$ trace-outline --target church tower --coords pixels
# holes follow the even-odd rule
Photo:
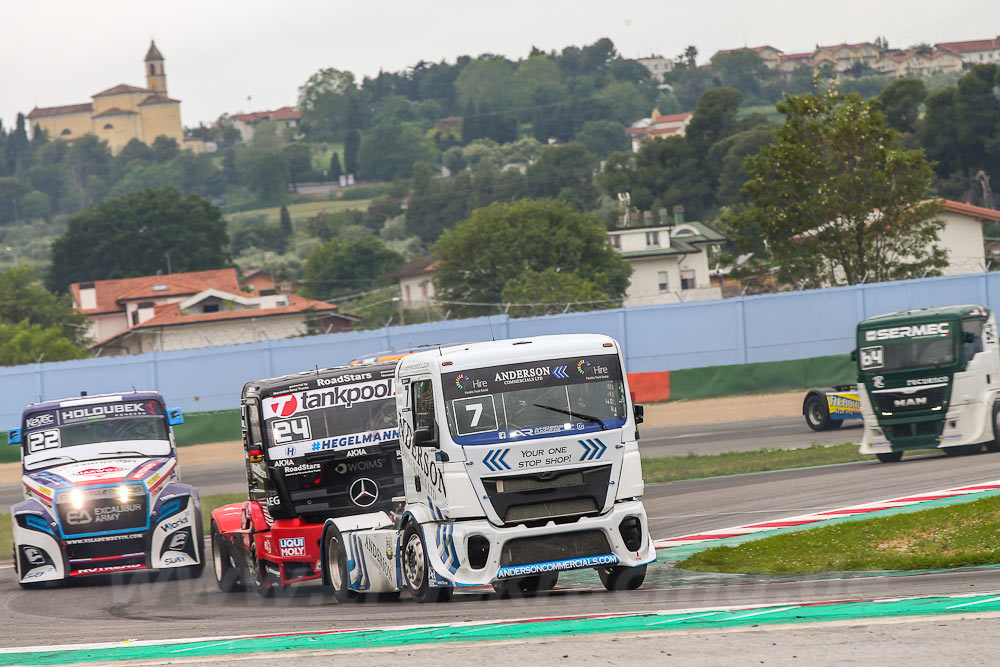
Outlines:
[[[161,95],[167,95],[166,78],[164,67],[164,58],[155,45],[155,41],[151,41],[151,44],[145,58],[147,88],[152,90]]]

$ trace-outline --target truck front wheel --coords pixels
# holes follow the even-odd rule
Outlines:
[[[414,600],[418,602],[438,602],[450,600],[453,589],[445,587],[429,587],[429,564],[421,530],[417,524],[409,523],[403,532],[402,547],[402,572],[405,585]]]
[[[645,564],[637,567],[628,567],[620,566],[597,568],[601,581],[605,588],[610,591],[634,590],[639,588],[643,583],[647,567]]]
[[[324,564],[326,578],[330,585],[335,598],[340,604],[358,599],[358,594],[349,588],[349,572],[348,574],[346,552],[342,542],[342,536],[335,526],[327,527],[325,546],[325,555]]]
[[[902,458],[904,452],[896,452],[876,453],[876,458],[882,463],[891,463],[900,461]]]
[[[985,447],[988,452],[1000,452],[1000,402],[995,402],[992,411],[993,440],[985,443]]]
[[[244,587],[240,579],[240,570],[234,564],[230,550],[216,524],[214,519],[211,523],[211,536],[213,567],[217,583],[220,590],[225,593],[241,591]]]
[[[826,402],[816,395],[811,395],[806,400],[803,410],[806,422],[810,429],[817,431],[823,431],[841,426],[841,422],[831,420]],[[832,425],[836,422],[836,427]]]

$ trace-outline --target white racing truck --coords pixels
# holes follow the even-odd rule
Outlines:
[[[399,361],[395,375],[406,503],[398,514],[382,512],[327,519],[322,542],[324,578],[341,602],[362,594],[393,594],[405,588],[419,602],[448,600],[457,587],[491,585],[502,594],[531,593],[553,587],[560,571],[595,568],[607,590],[638,589],[655,554],[642,501],[643,485],[637,439],[643,411],[630,397],[620,347],[612,338],[598,335],[563,335],[459,345],[411,354]]]

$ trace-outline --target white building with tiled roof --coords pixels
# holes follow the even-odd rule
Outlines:
[[[940,49],[945,49],[958,54],[963,62],[971,65],[992,63],[1000,64],[1000,35],[993,39],[985,39],[965,41],[939,43],[934,46]]]
[[[339,312],[337,305],[264,289],[258,294],[242,292],[235,268],[216,270],[77,283],[70,286],[74,307],[90,319],[89,337],[96,342],[91,346],[95,353],[107,356],[235,344],[292,337],[305,334],[312,322],[323,334],[350,330],[357,317]]]

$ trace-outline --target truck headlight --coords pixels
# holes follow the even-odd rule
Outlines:
[[[70,493],[70,500],[72,505],[75,509],[79,509],[83,507],[83,493],[81,489],[73,489]]]

